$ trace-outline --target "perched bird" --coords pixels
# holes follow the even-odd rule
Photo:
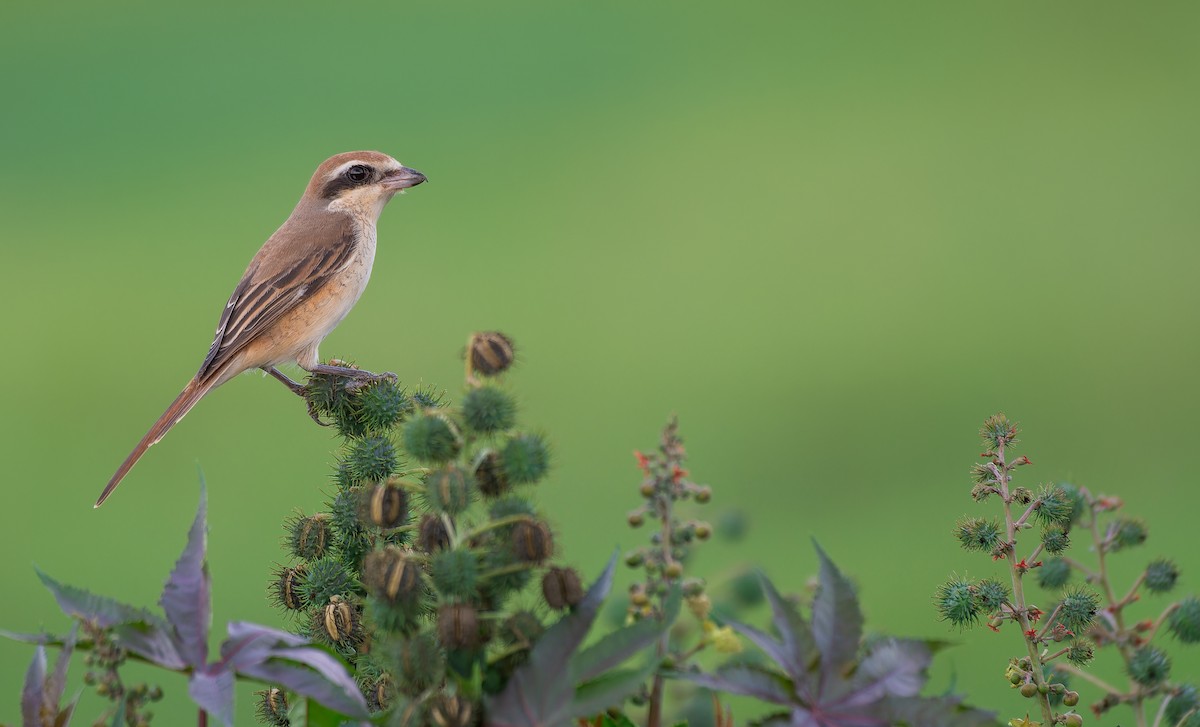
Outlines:
[[[379,152],[361,151],[335,155],[318,166],[298,204],[280,228],[271,235],[251,261],[220,315],[214,340],[198,372],[117,469],[95,504],[99,508],[150,446],[158,442],[208,392],[242,372],[259,367],[303,397],[303,386],[276,369],[277,364],[294,361],[310,373],[338,374],[369,382],[381,377],[353,368],[320,364],[317,347],[357,303],[369,280],[376,249],[376,223],[385,205],[397,192],[427,181],[424,175]]]

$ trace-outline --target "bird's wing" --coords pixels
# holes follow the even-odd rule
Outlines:
[[[275,235],[262,249],[252,262],[231,296],[220,317],[213,341],[197,375],[200,380],[216,371],[285,314],[313,295],[349,263],[355,252],[355,237],[348,224],[322,228],[320,237],[307,236],[309,244],[298,244],[293,240],[287,244],[293,253],[285,254],[275,242]]]

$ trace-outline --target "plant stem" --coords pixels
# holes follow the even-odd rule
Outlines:
[[[207,718],[208,716],[206,711],[202,708],[198,710],[198,727],[207,727],[208,720]]]
[[[1108,694],[1121,695],[1120,690],[1088,672],[1068,663],[1058,664],[1056,668],[1070,673],[1082,679],[1091,683]]]
[[[1005,517],[1007,538],[1010,545],[1010,550],[1006,559],[1009,565],[1012,583],[1014,606],[1014,615],[1021,630],[1029,655],[1034,683],[1040,687],[1045,682],[1044,667],[1036,643],[1026,634],[1031,629],[1027,614],[1027,605],[1023,591],[1022,574],[1016,566],[1017,560],[1015,551],[1017,526],[1012,513],[1012,500],[1009,492],[1008,483],[1010,476],[1005,461],[1004,442],[1000,441],[996,451],[997,467]],[[1045,725],[1054,725],[1054,718],[1047,694],[1041,694],[1040,690],[1036,698],[1042,713]]]

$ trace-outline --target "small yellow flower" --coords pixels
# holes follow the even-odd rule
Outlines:
[[[699,620],[703,622],[707,621],[708,616],[711,609],[711,602],[707,594],[703,593],[693,596],[686,597],[686,605],[693,615]]]
[[[741,653],[743,647],[739,638],[730,626],[717,627],[712,621],[705,621],[704,628],[707,638],[720,653],[729,654]]]

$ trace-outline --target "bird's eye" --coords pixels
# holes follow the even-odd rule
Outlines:
[[[365,181],[370,176],[370,168],[363,165],[354,165],[347,169],[344,175],[349,181],[357,183]]]

